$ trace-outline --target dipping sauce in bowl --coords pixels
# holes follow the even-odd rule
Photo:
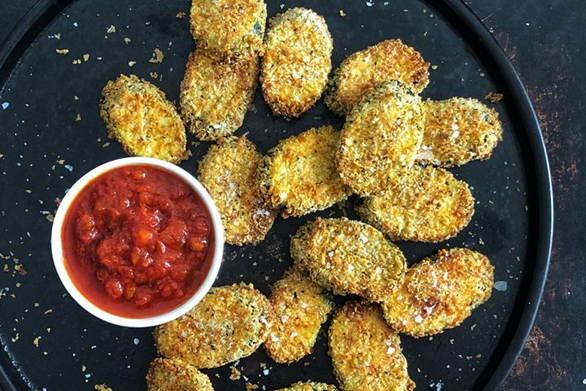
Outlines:
[[[125,319],[151,319],[173,312],[190,300],[206,284],[208,290],[220,266],[216,252],[217,228],[209,206],[187,181],[158,164],[129,164],[109,169],[89,180],[70,200],[60,222],[62,264],[70,281],[84,298],[101,311]]]

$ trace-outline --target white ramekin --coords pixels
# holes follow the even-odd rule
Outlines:
[[[141,157],[129,157],[111,161],[97,167],[86,174],[73,185],[62,200],[55,217],[52,228],[51,239],[52,254],[55,267],[63,285],[76,302],[87,311],[98,318],[110,323],[117,325],[136,328],[156,326],[170,321],[183,315],[193,308],[205,295],[212,286],[219,271],[223,256],[224,238],[224,231],[219,213],[212,198],[199,181],[186,171],[173,164],[157,159]],[[198,194],[210,213],[215,237],[214,255],[210,269],[207,276],[197,291],[182,305],[164,314],[146,318],[128,318],[110,313],[98,307],[91,302],[77,289],[65,267],[64,260],[61,235],[65,216],[72,202],[91,180],[112,169],[132,165],[148,165],[166,169],[183,179]]]

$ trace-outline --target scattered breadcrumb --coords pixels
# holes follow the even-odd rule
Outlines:
[[[242,376],[240,371],[235,367],[237,366],[231,366],[230,369],[231,369],[231,373],[229,379],[233,381],[239,380],[241,377]]]
[[[129,67],[132,67],[138,62],[134,61],[129,61],[128,64]]]
[[[346,15],[347,14],[343,11],[345,10],[339,10],[339,14],[341,17],[345,17]]]
[[[94,387],[95,390],[100,391],[113,391],[113,389],[109,387],[105,384],[96,384]]]
[[[78,113],[75,119],[76,122],[78,122],[82,120],[81,114]]]
[[[116,33],[116,27],[113,25],[112,25],[107,29],[107,33]]]
[[[74,65],[78,65],[81,64],[81,60],[80,59],[76,59],[72,61],[73,66]]]
[[[125,37],[124,40],[125,43],[127,44],[131,43],[131,39],[127,37]]]
[[[155,79],[159,78],[157,77],[159,76],[157,72],[150,72],[150,76]]]
[[[246,385],[246,389],[247,391],[259,389],[259,386],[255,384],[253,384],[249,382],[247,382]]]
[[[84,54],[83,56],[83,60],[86,62],[89,61],[90,55],[88,54]]]
[[[42,338],[39,336],[37,337],[33,340],[33,344],[37,349],[39,346],[39,340]]]
[[[438,69],[438,65],[431,65],[431,67],[433,70],[437,70]]]
[[[63,55],[67,55],[70,51],[69,49],[56,49],[56,52],[59,54]]]
[[[184,19],[186,15],[186,13],[184,12],[179,12],[176,14],[176,18],[179,19]]]
[[[500,93],[489,92],[489,93],[485,95],[485,99],[486,99],[492,103],[495,104],[499,102],[503,99],[503,95],[504,94]]]
[[[164,58],[165,57],[163,53],[159,48],[155,48],[151,59],[149,59],[149,62],[152,63],[162,63]]]

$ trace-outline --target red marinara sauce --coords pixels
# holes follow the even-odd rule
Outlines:
[[[62,233],[65,266],[73,282],[83,295],[96,306],[112,314],[132,318],[144,318],[159,315],[178,307],[190,298],[203,282],[212,264],[214,241],[214,236],[210,213],[196,192],[178,176],[166,170],[148,165],[132,165],[111,170],[92,180],[76,197],[66,213]]]

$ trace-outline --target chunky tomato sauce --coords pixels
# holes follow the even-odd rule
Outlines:
[[[179,306],[191,297],[203,282],[212,264],[214,239],[210,214],[203,202],[187,183],[169,171],[148,165],[134,165],[108,171],[88,184],[72,203],[66,215],[62,233],[65,264],[72,281],[85,297],[97,306],[108,312],[124,317],[143,318],[162,314]]]

